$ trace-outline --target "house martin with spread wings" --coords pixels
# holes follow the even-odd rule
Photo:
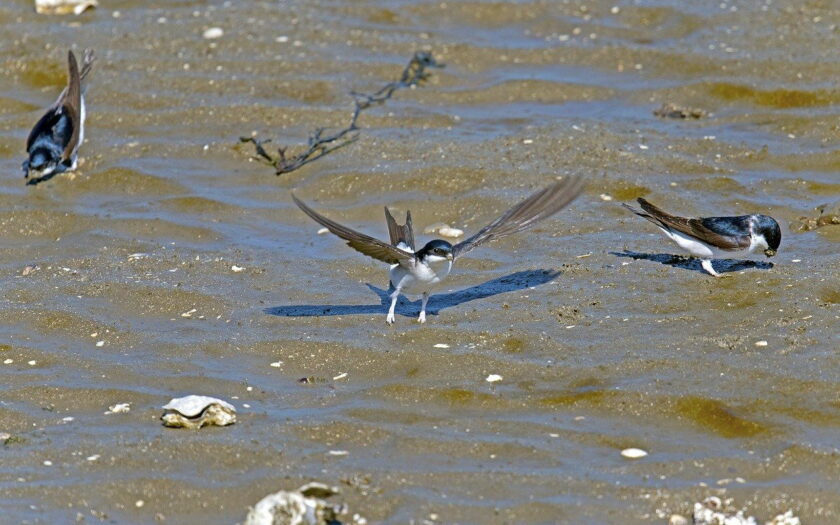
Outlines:
[[[423,296],[418,322],[424,323],[426,319],[426,306],[431,292],[448,276],[455,261],[480,245],[528,229],[540,221],[550,217],[572,202],[581,192],[584,186],[583,177],[569,177],[555,183],[531,195],[467,239],[454,245],[445,240],[435,238],[416,251],[410,211],[406,216],[405,225],[399,225],[386,207],[385,212],[390,239],[387,243],[353,230],[319,214],[292,194],[293,200],[301,210],[332,233],[345,240],[350,247],[364,254],[391,265],[390,282],[394,289],[390,296],[391,302],[386,321],[389,325],[395,321],[394,311],[399,295]]]
[[[669,214],[642,198],[638,198],[637,202],[641,207],[641,211],[627,204],[621,204],[635,214],[646,219],[656,225],[669,238],[692,255],[702,259],[702,267],[713,276],[721,276],[714,269],[711,263],[712,258],[735,256],[744,256],[761,249],[767,257],[775,256],[781,241],[781,231],[777,222],[771,217],[757,214],[729,217],[688,218]]]

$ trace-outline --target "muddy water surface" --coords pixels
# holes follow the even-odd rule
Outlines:
[[[840,196],[838,61],[840,12],[832,2],[427,2],[422,0],[249,2],[113,1],[76,18],[36,17],[28,0],[0,5],[0,287],[0,430],[13,436],[0,451],[0,505],[5,523],[118,522],[235,523],[264,495],[314,480],[340,485],[349,508],[378,523],[658,523],[709,495],[730,495],[761,519],[792,508],[806,523],[840,523],[840,371],[838,326],[840,225],[801,233],[788,225]],[[418,302],[401,301],[395,326],[384,323],[386,269],[318,230],[290,201],[290,188],[338,221],[384,238],[383,205],[412,212],[417,229],[442,221],[470,232],[557,175],[588,175],[588,191],[571,206],[534,230],[469,254],[430,303],[429,323],[417,325]],[[718,263],[726,278],[704,276],[698,263],[669,258],[676,251],[652,227],[616,205],[640,196],[685,215],[770,214],[785,226],[782,247],[772,266]],[[100,56],[91,78],[88,127],[79,172],[25,187],[20,168],[26,134],[65,83],[65,53],[92,46]],[[429,82],[363,114],[358,142],[282,178],[255,161],[237,137],[254,133],[295,149],[314,127],[344,125],[352,108],[348,90],[372,91],[394,78],[417,49],[429,50],[447,64]],[[240,408],[237,425],[194,432],[164,429],[158,419],[169,398],[192,393],[222,396]],[[709,113],[699,120],[660,119],[652,113],[666,101]],[[627,446],[646,449],[648,457],[630,462],[618,453]],[[104,414],[115,403],[131,403],[129,413]],[[210,26],[224,29],[220,39],[201,38]]]

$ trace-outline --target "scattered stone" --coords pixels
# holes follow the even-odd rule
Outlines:
[[[654,110],[654,115],[662,118],[685,119],[699,119],[707,116],[708,114],[705,110],[694,108],[687,108],[671,103],[665,103],[658,109]]]
[[[218,27],[213,27],[205,30],[202,35],[204,39],[216,39],[222,37],[224,33],[223,29]]]
[[[35,0],[35,9],[37,14],[60,15],[70,14],[79,15],[88,9],[98,6],[97,0]]]
[[[644,450],[636,448],[628,448],[621,451],[621,455],[626,458],[631,459],[639,459],[647,456],[649,454]]]
[[[840,225],[840,200],[832,204],[827,203],[816,207],[815,210],[820,214],[816,217],[809,217],[805,216],[799,217],[799,224],[791,224],[791,229],[795,231],[808,231],[831,225]]]
[[[764,347],[768,346],[768,342],[765,340],[759,340],[761,341],[757,341],[753,344],[757,347]]]
[[[318,236],[319,235],[322,235],[328,233],[329,233],[329,229],[326,228],[322,228],[317,231]]]
[[[265,497],[249,510],[243,525],[329,525],[343,522],[339,518],[348,513],[346,505],[340,504],[332,505],[324,500],[340,493],[338,487],[331,487],[321,483],[313,482],[300,487],[297,491],[280,491]],[[355,513],[349,522],[355,525],[363,525],[367,523],[366,519]]]
[[[491,374],[487,376],[485,380],[490,383],[492,383],[499,382],[503,380],[503,376],[496,374]]]
[[[335,381],[346,378],[348,375],[348,373],[340,373],[332,378],[333,380],[334,381]]]
[[[36,266],[31,266],[31,265],[25,267],[22,272],[22,276],[27,276],[33,273],[37,268]]]
[[[693,523],[697,525],[758,525],[755,517],[747,515],[744,509],[736,509],[732,498],[723,500],[719,497],[713,496],[694,504]],[[778,515],[766,523],[766,525],[801,525],[800,519],[793,515],[793,510],[789,510],[785,513]]]
[[[443,349],[450,348],[450,345],[443,343],[439,343],[434,345],[434,348],[439,348]]]
[[[166,412],[161,416],[164,426],[175,428],[199,429],[210,425],[225,426],[230,425],[236,422],[236,410],[234,406],[220,399],[204,396],[190,395],[182,398],[174,398],[166,405],[162,407]]]
[[[233,265],[232,264],[231,269],[234,273],[238,273],[244,271],[246,268],[235,265]]]

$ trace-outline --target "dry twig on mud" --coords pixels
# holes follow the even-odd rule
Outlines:
[[[355,141],[358,137],[359,128],[357,124],[360,113],[374,105],[383,103],[389,99],[397,89],[408,88],[418,85],[429,77],[428,68],[443,68],[444,64],[437,62],[429,52],[417,52],[405,68],[399,80],[389,83],[373,94],[367,94],[351,91],[354,101],[354,110],[348,126],[330,135],[324,135],[325,128],[318,128],[309,136],[307,149],[297,155],[286,157],[286,148],[282,147],[277,149],[277,156],[271,156],[263,146],[271,140],[259,140],[254,137],[241,137],[239,141],[253,143],[257,155],[253,158],[274,168],[277,175],[291,172]]]

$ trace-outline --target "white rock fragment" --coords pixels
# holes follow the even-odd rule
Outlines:
[[[340,493],[338,487],[331,487],[321,483],[313,482],[300,487],[297,491],[280,491],[265,497],[249,510],[243,525],[326,525],[334,523],[344,523],[356,525],[361,525],[368,523],[366,519],[356,514],[349,520],[341,517],[347,513],[347,507],[343,505],[332,505],[323,500]]]
[[[328,455],[333,456],[345,456],[349,455],[349,452],[345,450],[330,450],[329,452],[328,450]]]
[[[138,252],[139,253],[134,253],[129,255],[128,258],[129,261],[143,259],[143,258],[147,258],[150,256],[146,253]]]
[[[613,199],[613,197],[607,194],[603,193],[598,196],[604,201],[612,201]]]
[[[3,361],[3,364],[13,364],[15,360],[8,358]]]
[[[764,347],[768,346],[768,342],[765,340],[759,340],[761,341],[757,341],[753,344],[757,347]]]
[[[198,310],[194,308],[186,312],[180,314],[182,318],[191,318],[193,314]]]
[[[103,347],[105,343],[105,341],[103,340],[101,340],[95,343],[96,348],[97,347]]]
[[[454,238],[460,237],[464,235],[463,230],[456,228],[450,227],[446,226],[448,227],[443,227],[439,229],[439,234],[445,237]]]
[[[52,466],[53,464],[53,462],[49,460],[44,460],[43,463],[44,466]]]
[[[91,462],[96,461],[101,458],[101,455],[97,454],[93,454],[95,455],[88,456],[86,459],[86,460]]]
[[[31,360],[26,363],[30,366],[35,366],[37,365],[37,361],[35,360]]]
[[[621,451],[621,455],[626,458],[631,459],[637,459],[645,457],[649,454],[644,450],[636,448],[628,448]]]
[[[322,228],[317,231],[318,236],[319,235],[322,235],[330,232],[329,231],[327,228]]]
[[[463,230],[449,226],[448,224],[440,222],[434,223],[424,228],[424,234],[430,234],[437,233],[443,236],[453,238],[460,237],[464,234]]]
[[[241,267],[236,265],[232,265],[231,268],[231,270],[235,273],[239,273],[245,270],[246,269],[245,267]]]
[[[135,502],[135,507],[137,508],[141,508],[143,507],[145,503],[144,500],[140,499]]]
[[[108,412],[105,412],[106,415],[111,414],[122,413],[126,413],[130,411],[130,403],[120,403],[110,406]]]
[[[283,362],[281,361],[277,361],[275,362],[271,362],[269,366],[277,368],[280,368],[283,364]]]
[[[525,139],[521,142],[526,145],[533,144],[534,141],[531,139]]]
[[[439,343],[434,345],[434,348],[439,348],[443,349],[450,348],[450,345],[443,343]]]
[[[348,375],[348,373],[344,372],[346,373],[341,373],[333,377],[333,381],[335,381],[346,378]]]
[[[220,426],[226,426],[236,422],[236,410],[234,406],[227,402],[213,397],[191,395],[180,398],[174,398],[167,404],[162,407],[166,412],[160,417],[165,427],[199,429],[205,426],[215,425]]]
[[[486,377],[486,382],[492,383],[499,382],[503,380],[503,376],[496,374],[491,374]]]
[[[224,33],[223,29],[218,27],[213,27],[206,29],[203,33],[202,37],[205,39],[216,39],[222,37]]]
[[[88,9],[98,6],[97,0],[35,0],[35,9],[37,14],[60,15],[70,14],[79,15]]]

